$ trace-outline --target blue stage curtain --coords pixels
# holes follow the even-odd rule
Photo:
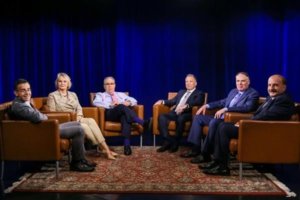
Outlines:
[[[89,92],[103,91],[103,78],[110,75],[116,78],[118,91],[127,91],[145,106],[145,116],[149,118],[152,114],[152,105],[156,100],[166,98],[168,91],[176,91],[185,87],[184,78],[189,73],[195,74],[198,79],[198,89],[208,92],[210,102],[225,97],[230,89],[235,87],[235,74],[239,71],[247,71],[251,77],[251,85],[263,95],[267,95],[267,79],[271,74],[278,73],[283,74],[288,79],[288,90],[296,101],[300,101],[299,84],[299,55],[300,15],[291,5],[282,8],[274,7],[266,7],[255,1],[241,11],[239,6],[229,5],[223,7],[218,5],[219,1],[177,1],[173,3],[165,1],[113,1],[113,6],[109,5],[105,13],[105,5],[101,4],[102,15],[98,14],[96,0],[90,5],[83,1],[77,1],[78,7],[66,9],[66,5],[47,8],[33,7],[33,14],[26,14],[23,2],[18,9],[13,9],[1,16],[0,25],[0,102],[8,101],[13,98],[13,83],[18,78],[25,78],[30,81],[33,91],[33,96],[46,96],[51,92],[55,90],[54,81],[58,72],[65,72],[70,75],[73,83],[71,90],[76,92],[83,106],[89,106]],[[35,9],[42,9],[39,13]],[[28,5],[27,9],[33,5]]]

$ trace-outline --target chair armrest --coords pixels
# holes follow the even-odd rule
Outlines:
[[[139,118],[144,119],[144,106],[142,105],[136,105],[132,107],[134,108],[133,109],[136,113]]]
[[[72,121],[76,121],[77,115],[76,117],[76,113],[70,112],[58,112],[46,111],[41,112],[45,114],[48,116],[48,119],[56,119],[61,123]]]
[[[60,145],[60,138],[59,125],[58,120],[49,120],[43,121],[39,123],[32,123],[28,121],[3,120],[1,128],[1,150],[2,154],[1,155],[2,159],[7,160],[58,160],[61,158]]]
[[[250,119],[253,115],[253,113],[246,113],[230,112],[226,112],[224,117],[224,121],[226,122],[230,122],[235,123],[243,119]]]
[[[83,114],[85,118],[93,118],[99,126],[99,115],[97,107],[83,107],[82,110],[83,110]]]
[[[264,163],[300,163],[300,122],[288,121],[269,121],[247,120],[241,120],[239,126],[238,149],[238,160],[241,162]]]
[[[193,106],[192,109],[192,114],[193,116],[197,114],[196,113],[200,107],[198,106]]]
[[[153,105],[153,134],[159,135],[157,134],[159,134],[158,125],[158,118],[160,114],[162,114],[170,112],[170,107],[163,105]]]
[[[105,129],[105,108],[101,107],[98,107],[99,113],[99,125],[101,130],[104,131]]]

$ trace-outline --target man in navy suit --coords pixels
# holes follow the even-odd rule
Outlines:
[[[269,77],[268,82],[268,90],[269,96],[266,102],[260,106],[251,119],[256,120],[289,120],[294,112],[295,108],[294,103],[290,97],[285,93],[286,89],[286,79],[280,75],[276,74]],[[214,161],[210,163],[199,166],[201,168],[202,168],[204,173],[214,175],[231,175],[228,167],[229,153],[229,142],[231,138],[238,138],[239,125],[237,122],[236,124],[227,122],[228,123],[223,122],[220,125],[216,135],[215,145],[214,152]]]
[[[223,121],[224,117],[224,113],[227,111],[236,112],[247,112],[254,111],[257,107],[259,95],[257,91],[250,87],[250,80],[249,75],[245,72],[240,72],[236,74],[236,88],[231,90],[226,98],[204,105],[197,111],[196,115],[193,120],[190,132],[188,138],[188,142],[192,143],[193,145],[191,150],[184,153],[180,156],[185,158],[192,157],[196,157],[191,160],[192,163],[200,163],[210,161],[211,159],[210,155],[213,153],[214,141],[215,135],[219,125]],[[209,125],[209,130],[208,134],[205,139],[202,149],[201,148],[202,130],[205,125]],[[219,109],[214,116],[204,115],[207,109]]]
[[[197,83],[196,77],[192,74],[188,74],[185,79],[185,83],[186,89],[184,90],[180,90],[175,97],[169,100],[158,100],[154,105],[162,104],[168,106],[176,106],[168,113],[159,115],[158,122],[160,134],[164,137],[164,142],[161,147],[157,149],[157,152],[163,152],[167,150],[172,153],[178,151],[179,141],[183,132],[185,122],[192,120],[192,106],[198,106],[203,105],[205,98],[205,94],[202,92],[196,89]],[[176,121],[176,134],[174,138],[169,135],[168,129],[169,121]]]

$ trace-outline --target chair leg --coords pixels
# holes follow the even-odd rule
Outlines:
[[[140,147],[144,146],[143,145],[143,137],[141,133],[140,138]]]
[[[1,166],[1,182],[4,178],[4,162],[2,159]]]
[[[156,135],[154,133],[153,138],[153,146],[156,147]]]
[[[56,174],[56,179],[60,178],[59,177],[59,161],[56,161],[56,170],[55,168]]]
[[[71,148],[68,152],[68,161],[70,165],[71,162]]]
[[[242,173],[243,167],[242,166],[242,162],[240,162],[239,165],[239,179],[242,180]]]

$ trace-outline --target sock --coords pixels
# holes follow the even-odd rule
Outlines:
[[[124,146],[130,146],[130,139],[129,138],[125,138],[124,141]]]
[[[145,124],[144,123],[144,120],[143,120],[138,117],[134,117],[133,120],[135,122],[141,125]]]

